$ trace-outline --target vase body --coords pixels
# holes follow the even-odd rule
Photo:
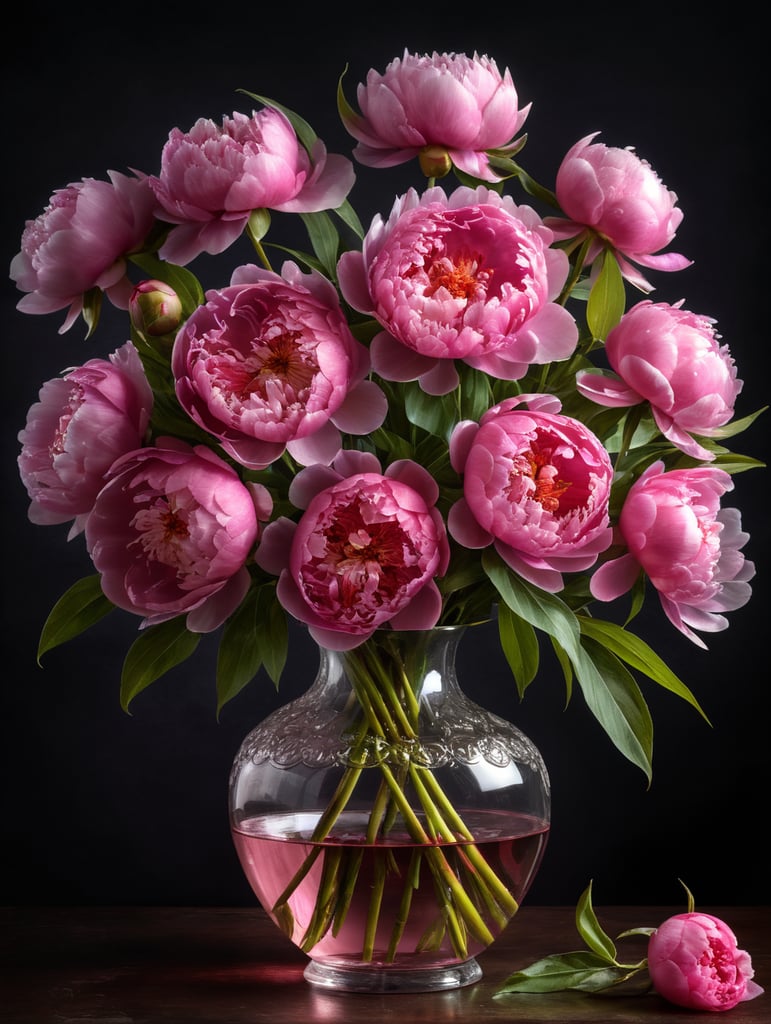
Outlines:
[[[260,903],[286,935],[310,957],[304,976],[312,984],[347,991],[423,991],[467,986],[482,977],[476,956],[496,938],[516,912],[541,862],[549,831],[550,799],[548,774],[536,747],[520,730],[471,701],[460,688],[455,669],[455,653],[464,630],[452,627],[412,633],[381,632],[349,653],[320,649],[319,673],[306,693],[273,713],[247,735],[234,761],[229,789],[231,831],[241,865]]]

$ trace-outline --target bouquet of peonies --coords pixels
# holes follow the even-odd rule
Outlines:
[[[354,107],[339,81],[336,103],[359,165],[382,170],[416,160],[417,182],[363,227],[349,198],[355,183],[354,162],[330,152],[304,119],[271,98],[245,93],[255,110],[171,130],[154,174],[108,172],[106,180],[84,179],[54,193],[46,210],[27,224],[11,270],[25,314],[63,313],[62,334],[83,318],[90,338],[98,328],[103,297],[126,312],[126,341],[45,383],[21,433],[19,467],[33,523],[70,524],[69,539],[82,535],[95,570],[60,598],[43,628],[39,654],[81,633],[116,607],[138,616],[139,632],[125,660],[121,682],[122,705],[194,652],[200,634],[221,631],[216,687],[219,708],[263,668],[278,683],[286,657],[288,616],[305,625],[318,644],[335,651],[375,650],[384,634],[497,619],[500,641],[521,695],[537,675],[541,637],[556,650],[570,695],[575,679],[590,709],[621,753],[651,776],[652,718],[634,673],[640,673],[700,709],[692,692],[631,628],[646,594],[656,593],[669,623],[699,646],[750,598],[752,575],[738,509],[723,506],[734,474],[762,463],[725,447],[758,413],[734,418],[742,380],[708,313],[650,297],[650,276],[688,268],[689,259],[669,250],[683,216],[675,196],[636,152],[582,137],[564,156],[552,187],[537,183],[520,164],[529,105],[521,108],[512,75],[486,56],[405,54],[358,85]],[[200,256],[232,255],[245,235],[254,251],[204,287],[190,268]],[[288,245],[279,229],[300,221],[306,243]]]

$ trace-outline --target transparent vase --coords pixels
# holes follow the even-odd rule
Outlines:
[[[519,729],[470,700],[460,688],[454,663],[464,627],[446,627],[424,632],[380,631],[352,652],[321,649],[317,677],[305,694],[271,714],[247,735],[234,761],[229,788],[230,824],[241,865],[258,900],[279,928],[309,956],[304,978],[314,985],[345,991],[392,992],[444,990],[472,984],[483,975],[476,957],[495,940],[516,913],[542,861],[550,824],[550,791],[547,771],[538,749]]]

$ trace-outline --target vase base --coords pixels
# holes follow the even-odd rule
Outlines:
[[[304,978],[315,986],[339,991],[373,993],[414,993],[457,989],[473,984],[481,979],[482,971],[475,959],[472,958],[462,963],[429,968],[412,969],[353,967],[340,967],[311,960],[304,970]]]

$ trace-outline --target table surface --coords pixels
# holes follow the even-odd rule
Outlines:
[[[484,977],[476,984],[450,992],[409,994],[345,994],[319,989],[303,980],[306,957],[288,942],[260,908],[98,907],[0,907],[0,1020],[9,1024],[176,1024],[312,1023],[366,1024],[454,1021],[472,1024],[494,1021],[560,1024],[589,1021],[607,1023],[715,1021],[715,1014],[679,1010],[652,993],[609,997],[575,993],[494,995],[507,976],[545,955],[581,948],[573,907],[524,907],[495,944],[478,958]],[[751,954],[757,981],[767,993],[731,1010],[726,1024],[768,1024],[771,1020],[771,907],[705,908],[725,920],[737,934],[739,945]],[[655,926],[683,907],[596,907],[599,922],[613,938],[629,927]],[[638,938],[631,948],[620,944],[621,954],[639,959],[646,954]]]

